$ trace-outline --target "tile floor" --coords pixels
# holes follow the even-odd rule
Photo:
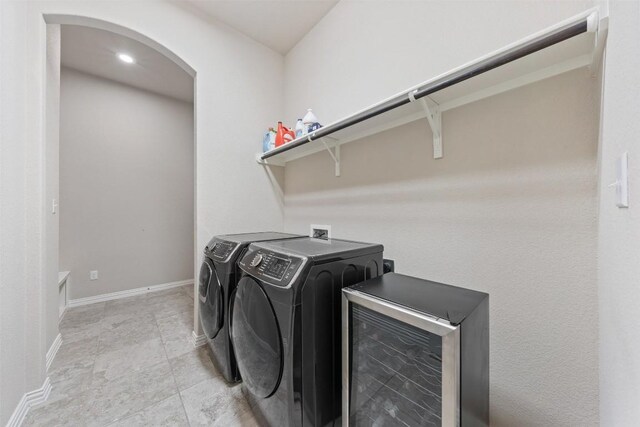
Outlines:
[[[208,346],[194,348],[190,340],[193,323],[193,287],[189,285],[158,292],[70,309],[66,313],[60,325],[63,342],[48,372],[52,385],[52,391],[47,402],[30,410],[22,426],[258,426],[247,403],[242,396],[239,385],[229,387],[215,369],[210,359]]]

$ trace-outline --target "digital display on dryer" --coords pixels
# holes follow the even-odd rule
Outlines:
[[[276,257],[272,257],[271,260],[265,269],[265,274],[272,277],[278,279],[276,280],[281,280],[284,274],[287,270],[291,262],[290,260]]]

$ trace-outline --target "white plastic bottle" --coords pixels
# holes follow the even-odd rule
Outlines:
[[[309,130],[311,126],[318,122],[317,118],[312,111],[312,109],[308,109],[308,110],[303,119],[304,133],[305,134],[309,133]]]
[[[298,118],[296,123],[295,130],[295,137],[297,138],[305,134],[304,129],[304,127],[302,119]]]
[[[269,150],[275,149],[276,132],[274,128],[269,128]]]

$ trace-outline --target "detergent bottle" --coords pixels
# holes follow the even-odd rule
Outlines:
[[[269,130],[269,150],[271,150],[275,148],[276,132],[276,130],[272,127],[270,127]]]
[[[262,148],[263,152],[265,152],[269,151],[270,147],[270,131],[267,131],[264,135],[262,143]]]
[[[275,142],[275,146],[278,147],[282,145],[295,139],[295,132],[287,127],[283,126],[282,122],[278,122],[278,128]]]
[[[320,125],[317,118],[313,112],[312,113],[312,109],[308,109],[308,110],[303,119],[304,133],[305,134],[312,132],[312,131],[317,129],[321,126]]]
[[[305,134],[303,120],[299,118],[296,123],[295,130],[295,137],[298,138],[303,135]]]

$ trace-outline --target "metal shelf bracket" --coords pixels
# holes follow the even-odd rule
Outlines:
[[[335,165],[335,176],[338,177],[341,175],[341,170],[340,163],[341,159],[340,154],[340,144],[338,139],[328,137],[324,137],[319,139],[322,143],[334,161]],[[333,148],[328,144],[327,144],[326,140],[329,140]]]
[[[418,100],[415,99],[415,94],[419,91],[416,90],[409,93],[409,98],[411,102],[419,101],[424,111],[432,132],[433,142],[433,155],[435,160],[443,157],[442,131],[441,118],[441,111],[439,105],[428,96],[423,97]]]

